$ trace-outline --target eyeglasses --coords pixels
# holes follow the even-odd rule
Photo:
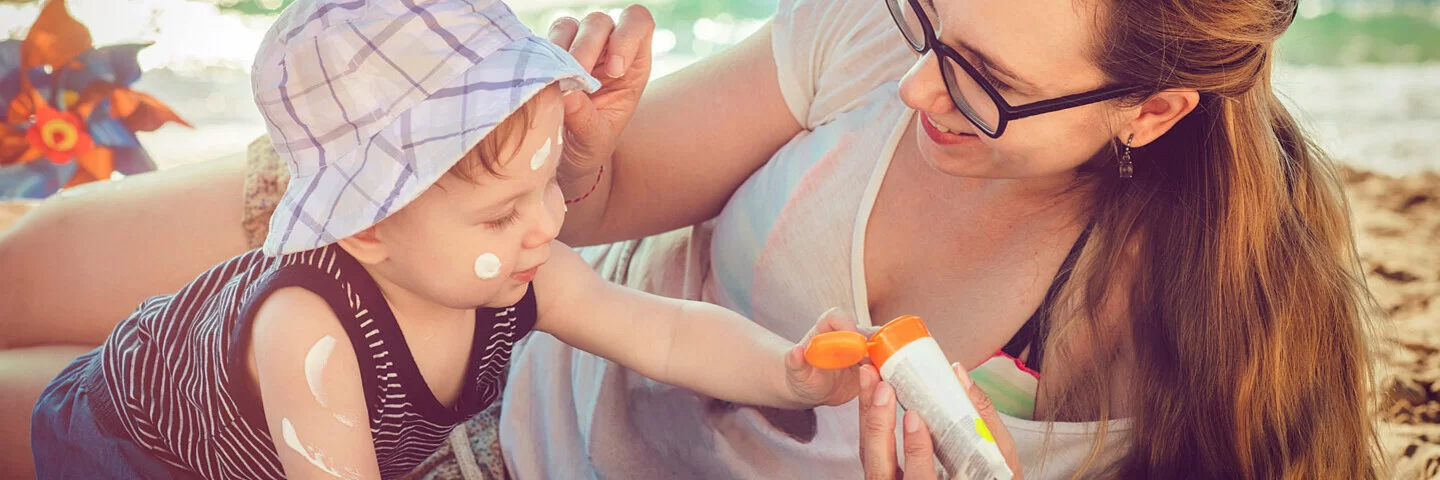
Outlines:
[[[890,12],[899,29],[912,49],[921,54],[934,49],[940,60],[940,69],[950,97],[957,109],[973,124],[991,138],[999,138],[1010,121],[1113,99],[1142,90],[1140,86],[1123,86],[1105,87],[1087,92],[1015,106],[1010,105],[984,76],[952,48],[939,41],[929,18],[921,8],[918,0],[885,0]],[[956,73],[957,69],[964,72],[963,76]]]

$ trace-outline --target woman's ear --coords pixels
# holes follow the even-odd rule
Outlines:
[[[1122,125],[1119,138],[1123,143],[1132,132],[1135,140],[1129,145],[1136,147],[1147,145],[1167,132],[1180,120],[1196,108],[1199,101],[1198,91],[1191,89],[1171,89],[1159,92],[1137,107],[1127,111],[1127,115],[1134,115]]]
[[[379,264],[388,258],[388,250],[384,243],[379,239],[376,233],[376,227],[372,226],[353,235],[341,239],[337,244],[348,253],[362,264],[369,265]]]

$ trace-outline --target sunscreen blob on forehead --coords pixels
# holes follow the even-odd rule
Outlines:
[[[539,170],[546,162],[550,156],[553,140],[547,137],[546,141],[540,149],[535,152],[530,162],[530,167],[532,170]]]

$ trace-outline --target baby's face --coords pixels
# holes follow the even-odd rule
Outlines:
[[[473,181],[448,173],[413,202],[376,226],[375,234],[388,254],[384,275],[403,288],[450,308],[503,307],[519,302],[538,269],[548,260],[550,245],[560,231],[565,215],[564,197],[555,178],[560,157],[563,106],[558,88],[550,87],[539,93],[533,118],[522,144],[510,139],[502,148],[496,177],[476,166]]]

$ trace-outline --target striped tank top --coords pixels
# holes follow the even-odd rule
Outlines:
[[[421,375],[392,312],[369,274],[341,248],[331,246],[272,258],[254,250],[216,266],[176,293],[152,298],[117,326],[96,357],[101,367],[87,381],[93,394],[89,396],[98,419],[113,431],[125,433],[154,456],[168,464],[208,479],[279,479],[286,478],[265,419],[260,398],[248,379],[247,356],[250,328],[261,304],[274,290],[294,286],[305,288],[324,298],[341,322],[357,356],[369,415],[370,432],[383,478],[395,478],[410,472],[445,442],[451,428],[488,406],[499,395],[513,344],[533,329],[536,313],[533,287],[514,307],[476,310],[476,325],[464,389],[453,409],[436,400]]]

